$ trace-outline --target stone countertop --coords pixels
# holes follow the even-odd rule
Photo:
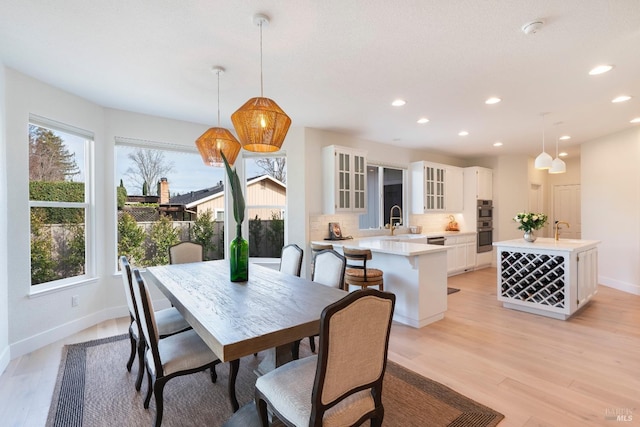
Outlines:
[[[521,238],[511,240],[494,242],[492,246],[507,248],[531,250],[543,250],[564,251],[569,252],[585,250],[586,249],[597,246],[600,242],[599,240],[564,239],[556,240],[552,238],[537,238],[535,242],[528,242]]]
[[[326,244],[331,244],[335,247],[357,247],[371,249],[372,252],[376,252],[404,256],[414,256],[445,251],[448,249],[445,246],[411,242],[412,238],[405,238],[387,235],[388,236],[376,236],[350,239],[333,241],[324,240],[320,241],[314,241],[311,243]],[[414,238],[426,238],[426,235],[410,235]]]

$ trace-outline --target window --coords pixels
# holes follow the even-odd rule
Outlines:
[[[31,285],[43,290],[77,282],[94,276],[95,267],[92,259],[94,236],[92,228],[93,215],[91,174],[92,164],[93,135],[89,132],[36,116],[31,116],[29,123],[29,181]]]
[[[245,169],[247,178],[245,197],[247,209],[247,215],[249,230],[249,239],[250,257],[271,258],[279,258],[285,239],[285,214],[287,196],[286,191],[286,159],[283,155],[271,156],[255,156],[247,155],[245,159]]]
[[[127,256],[133,264],[139,267],[168,264],[168,247],[183,241],[193,241],[203,245],[206,260],[224,259],[224,207],[225,189],[223,183],[225,172],[222,167],[212,167],[204,164],[200,155],[195,147],[117,137],[116,142],[116,160],[115,187],[118,197],[117,218],[118,240],[117,254]]]
[[[390,220],[390,212],[392,207],[396,205],[401,206],[404,223],[404,187],[405,174],[403,169],[380,166],[369,164],[367,168],[367,213],[359,216],[359,229],[367,229],[384,227]],[[394,211],[394,216],[398,214]]]

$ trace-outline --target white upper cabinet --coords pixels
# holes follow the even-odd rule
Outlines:
[[[419,161],[410,164],[411,193],[411,210],[413,214],[441,212],[461,212],[463,208],[463,169],[456,167],[442,164]]]
[[[366,152],[349,148],[332,145],[323,148],[324,210],[324,214],[347,213],[366,213]]]
[[[490,169],[479,167],[469,167],[464,169],[464,183],[465,199],[470,200],[493,200],[492,183],[492,170]]]

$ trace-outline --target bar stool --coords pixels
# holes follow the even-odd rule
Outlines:
[[[345,276],[345,290],[349,291],[349,285],[359,286],[362,289],[372,286],[378,286],[379,290],[383,291],[383,271],[375,268],[367,268],[366,263],[372,259],[371,250],[366,249],[343,247],[343,253],[347,261]]]
[[[313,277],[314,272],[315,258],[316,254],[321,251],[324,250],[332,250],[334,245],[330,244],[323,244],[311,243],[310,245],[312,253],[311,266],[311,276]]]

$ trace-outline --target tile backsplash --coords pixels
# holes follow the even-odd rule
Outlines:
[[[363,230],[359,229],[359,220],[358,215],[352,214],[346,214],[324,215],[309,215],[309,234],[310,240],[322,240],[328,237],[328,224],[331,222],[337,222],[340,224],[343,236],[351,236],[355,238],[387,234],[390,232],[385,229],[369,229]],[[444,231],[450,219],[448,214],[419,214],[417,215],[409,214],[409,225],[414,226],[422,226],[422,232],[427,233],[431,232]],[[458,223],[461,231],[475,231],[475,224],[466,225],[462,214],[452,214]],[[399,228],[396,232],[399,234],[408,233],[408,225]]]

